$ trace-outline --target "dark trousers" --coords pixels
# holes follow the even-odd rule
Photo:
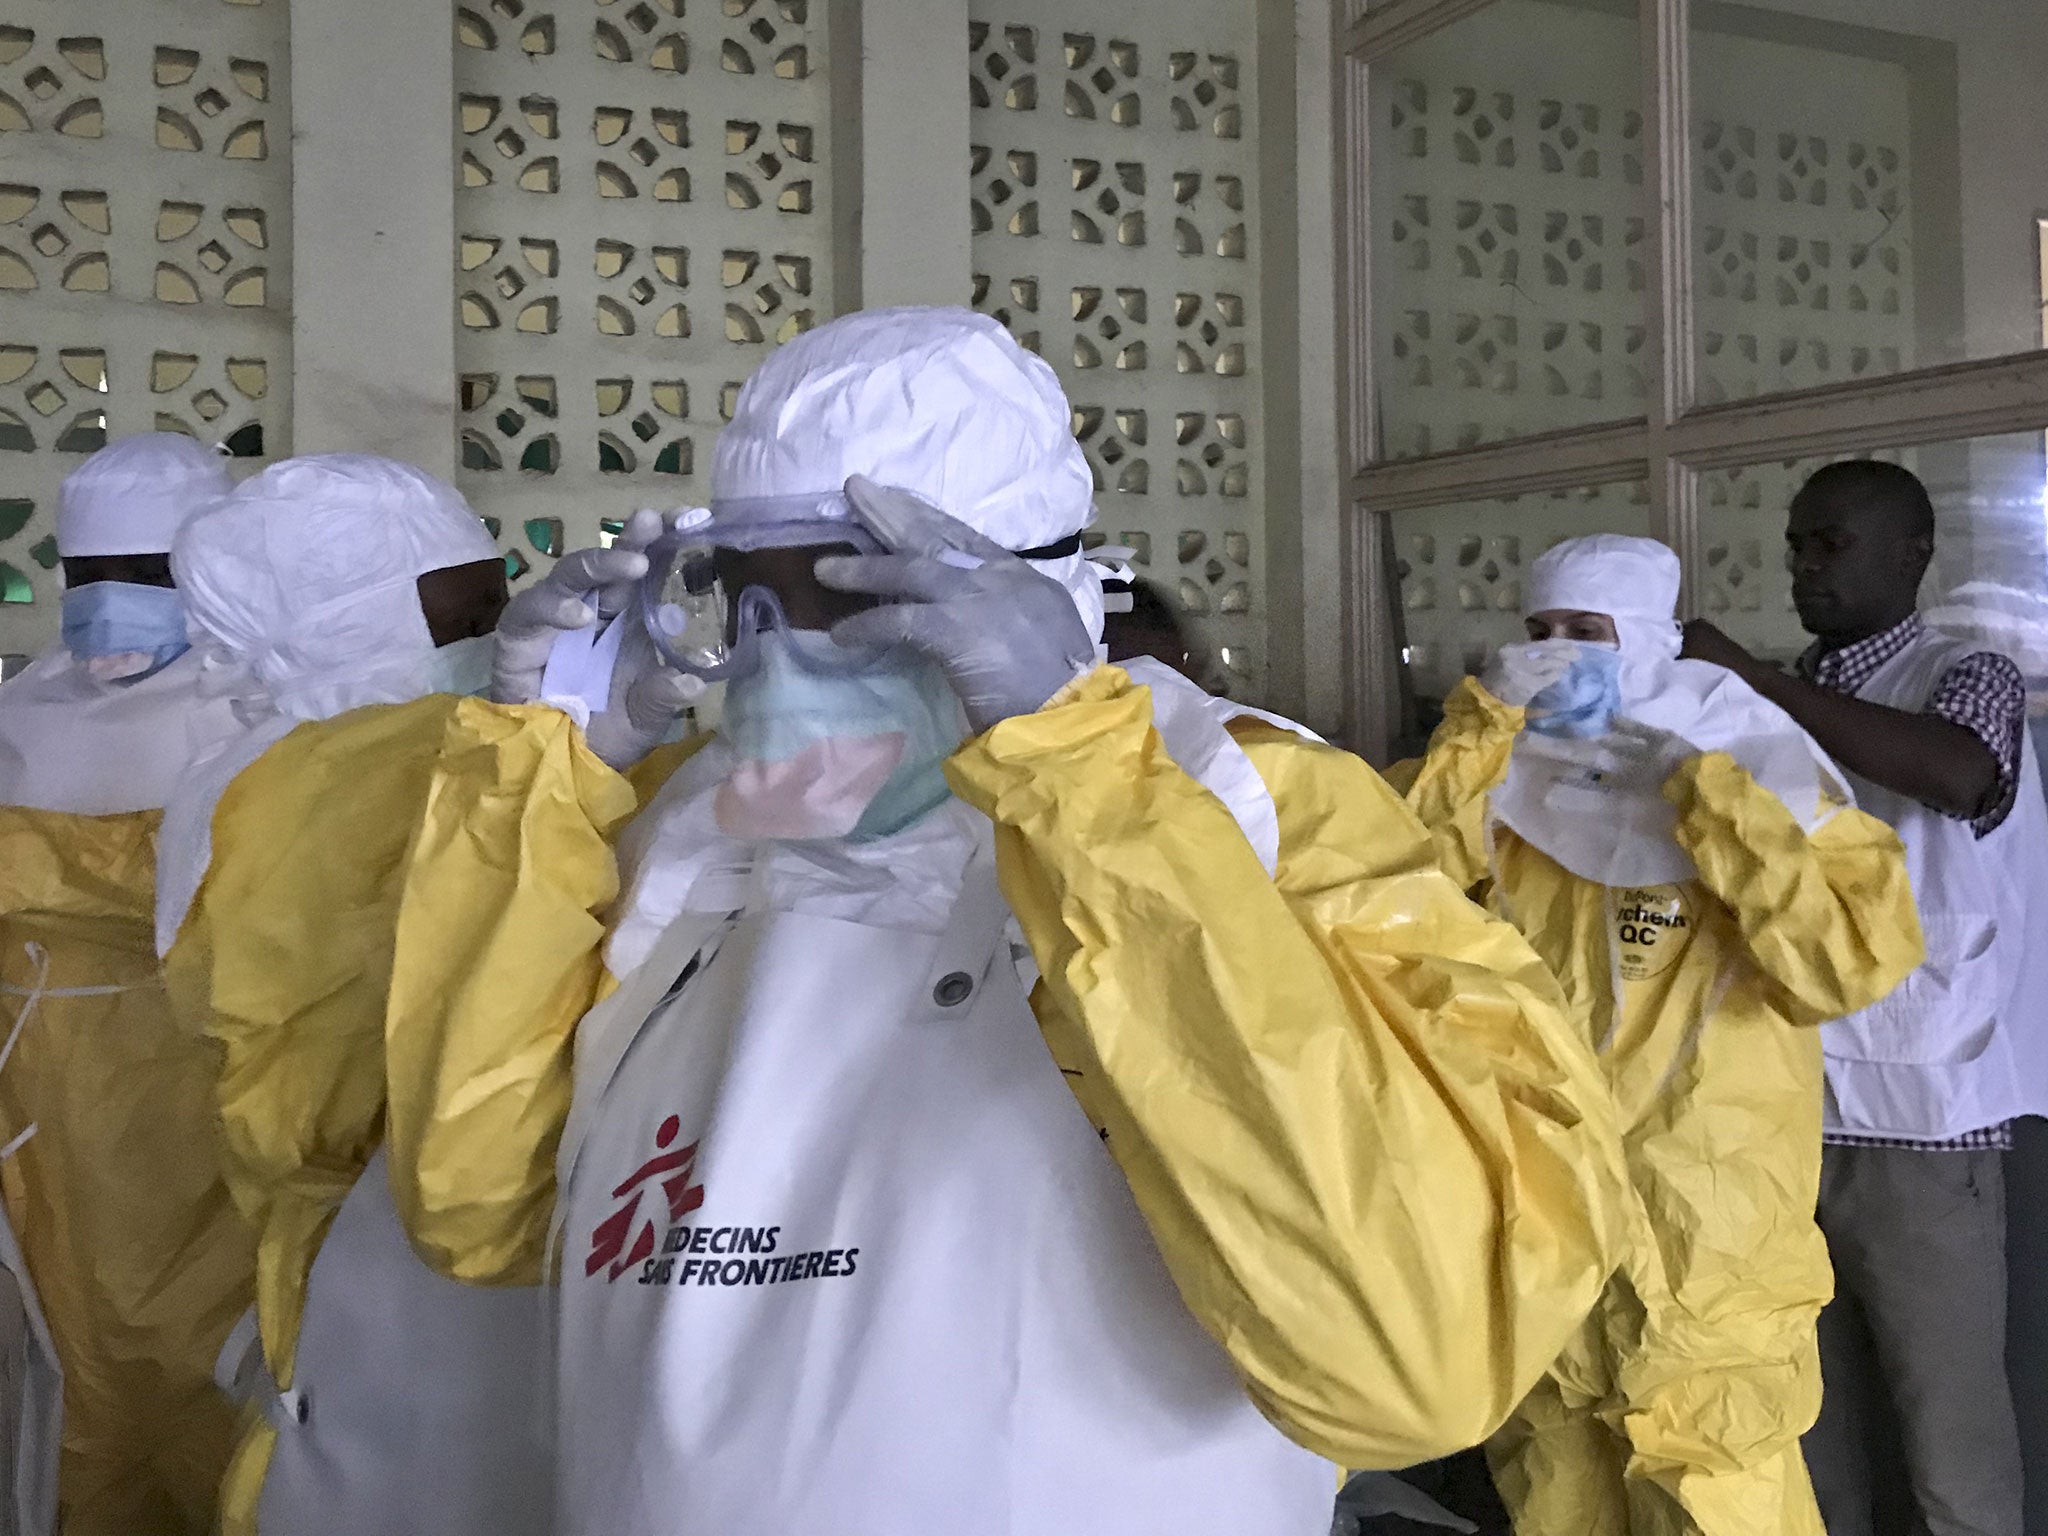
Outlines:
[[[1825,1395],[1819,1419],[1803,1443],[1828,1536],[1870,1536],[1895,1525],[1878,1505],[1871,1450],[1874,1419],[1887,1405],[1897,1421],[1905,1478],[1928,1536],[2022,1536],[2022,1480],[2019,1438],[2005,1365],[2006,1301],[2003,1153],[1992,1151],[1924,1151],[1827,1146],[1818,1214],[1836,1273],[1837,1296],[1819,1322]]]

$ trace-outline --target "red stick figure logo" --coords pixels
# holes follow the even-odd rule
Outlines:
[[[612,1190],[613,1198],[626,1202],[592,1231],[592,1249],[586,1261],[587,1277],[608,1266],[607,1281],[612,1282],[628,1269],[654,1255],[657,1231],[652,1218],[635,1222],[648,1185],[657,1182],[666,1200],[667,1223],[673,1225],[703,1205],[704,1189],[694,1181],[694,1164],[699,1145],[695,1142],[675,1151],[668,1150],[680,1132],[679,1117],[669,1116],[659,1127],[655,1140],[657,1153]]]

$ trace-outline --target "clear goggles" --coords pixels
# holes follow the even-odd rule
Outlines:
[[[748,675],[760,664],[760,638],[772,630],[826,631],[843,619],[878,605],[883,599],[830,588],[815,577],[815,562],[828,555],[885,553],[881,544],[858,520],[848,499],[837,490],[806,495],[724,500],[707,509],[693,509],[646,551],[650,566],[638,589],[641,619],[659,654],[670,666],[712,682]],[[786,649],[811,670],[848,674],[872,668],[895,648],[791,646]],[[1054,562],[1083,549],[1078,531],[1050,546],[1016,552],[1025,560]]]
[[[882,547],[858,521],[842,493],[734,500],[686,513],[676,528],[648,548],[649,569],[638,588],[641,619],[659,654],[671,667],[713,682],[750,674],[760,663],[760,637],[772,630],[828,630],[840,620],[877,605],[878,599],[825,586],[815,575],[815,562],[826,555],[882,553]],[[855,672],[871,668],[888,653],[885,649],[790,647],[788,651],[816,671]]]

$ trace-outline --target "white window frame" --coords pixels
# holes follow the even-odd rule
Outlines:
[[[1704,471],[2048,428],[2048,351],[1904,371],[1893,375],[1703,407],[1695,399],[1689,0],[1639,0],[1647,191],[1651,199],[1645,352],[1651,407],[1646,417],[1521,437],[1416,459],[1382,460],[1374,422],[1374,319],[1371,303],[1371,141],[1373,66],[1406,46],[1483,10],[1498,0],[1386,0],[1367,11],[1362,0],[1342,0],[1335,19],[1335,137],[1343,155],[1336,180],[1339,341],[1339,447],[1345,502],[1339,518],[1342,582],[1343,732],[1346,743],[1382,764],[1400,730],[1401,698],[1390,517],[1399,513],[1547,490],[1637,481],[1648,484],[1652,530],[1681,554],[1687,572],[1680,612],[1695,613],[1695,578],[1703,563],[1698,488]]]

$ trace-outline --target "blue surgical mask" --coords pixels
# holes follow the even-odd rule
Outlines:
[[[136,658],[132,667],[123,667],[119,681],[137,681],[161,669],[189,649],[182,598],[175,588],[102,580],[63,591],[60,602],[62,640],[72,656],[84,664],[109,658]]]
[[[495,653],[495,636],[486,635],[466,637],[436,648],[422,664],[427,692],[452,694],[475,697],[485,694],[490,687]]]
[[[1527,728],[1542,735],[1580,739],[1605,735],[1620,707],[1623,658],[1618,648],[1584,642],[1575,642],[1578,651],[1565,675],[1534,696],[1528,706]]]
[[[870,841],[903,830],[949,798],[941,764],[967,734],[959,706],[943,675],[934,665],[913,657],[895,658],[859,672],[835,673],[804,663],[803,648],[833,646],[830,636],[818,632],[772,630],[761,635],[759,667],[727,685],[720,730],[739,762],[714,803],[719,825],[730,835],[752,839]]]

